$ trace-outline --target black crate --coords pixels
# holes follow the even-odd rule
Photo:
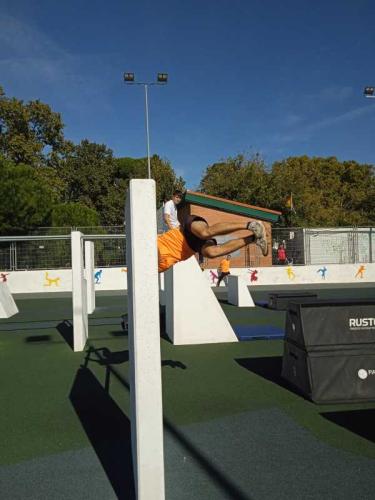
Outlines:
[[[364,349],[312,352],[308,352],[295,345],[285,341],[282,368],[282,377],[294,386],[303,394],[314,402],[320,404],[332,403],[369,402],[375,401],[375,352]]]
[[[367,300],[359,299],[357,300],[318,300],[302,303],[289,303],[286,316],[285,335],[285,340],[298,346],[308,351],[313,351],[360,348],[365,347],[375,349],[375,299]]]
[[[291,301],[296,302],[310,302],[315,299],[317,299],[317,294],[311,293],[302,293],[295,292],[293,293],[275,293],[269,294],[268,302],[268,306],[270,309],[281,310],[287,310],[288,305]]]

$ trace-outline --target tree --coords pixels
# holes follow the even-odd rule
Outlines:
[[[151,159],[151,174],[156,183],[156,192],[157,206],[160,207],[164,200],[170,198],[175,188],[176,189],[184,190],[185,182],[181,176],[177,177],[171,165],[168,160],[161,159],[158,155],[153,155]],[[116,159],[116,164],[115,177],[124,181],[127,188],[130,178],[147,178],[147,158],[142,158],[136,159],[125,157]]]
[[[83,140],[80,144],[73,147],[70,153],[63,162],[60,174],[66,185],[65,197],[64,202],[78,202],[90,208],[95,209],[100,216],[102,224],[107,223],[103,215],[110,188],[114,182],[115,164],[112,151],[103,144],[92,143],[87,140]]]
[[[213,164],[207,168],[201,181],[199,188],[203,193],[245,203],[260,205],[264,204],[267,199],[268,176],[266,171],[266,167],[262,159],[258,154],[248,159],[243,155],[239,155],[233,158],[230,157],[218,163]]]
[[[282,210],[286,213],[288,223],[297,226],[329,226],[362,225],[373,224],[375,220],[375,186],[374,169],[373,165],[359,164],[354,161],[339,162],[335,157],[324,158],[304,156],[300,157],[291,157],[279,162],[275,162],[272,168],[269,187],[270,207],[275,209]],[[292,192],[295,214],[285,208],[285,201]]]
[[[53,227],[63,227],[67,226],[72,227],[92,227],[100,225],[100,218],[95,210],[79,203],[63,203],[65,204],[60,204],[53,207],[51,215],[51,222]]]
[[[64,139],[63,132],[63,123],[60,114],[52,111],[48,105],[37,100],[26,103],[19,99],[7,97],[0,86],[0,154],[17,164],[22,163],[35,167],[42,166],[57,166],[61,157],[70,146]]]
[[[21,164],[17,165],[6,159],[0,156],[0,174],[2,191],[2,195],[0,201],[0,233],[3,235],[20,234],[24,234],[39,226],[45,225],[49,225],[51,211],[54,198],[53,194],[47,185],[43,182],[32,167]]]

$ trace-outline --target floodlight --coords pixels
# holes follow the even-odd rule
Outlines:
[[[168,74],[166,73],[158,73],[157,76],[157,82],[160,83],[167,83],[168,79]]]
[[[368,86],[364,88],[364,96],[367,97],[375,97],[375,87],[371,86]]]
[[[124,75],[124,81],[126,82],[130,82],[130,83],[134,82],[135,78],[135,77],[134,73],[125,72]]]

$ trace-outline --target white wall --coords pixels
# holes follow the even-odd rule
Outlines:
[[[242,276],[249,285],[255,286],[266,285],[321,284],[351,283],[355,284],[362,283],[371,283],[375,282],[375,263],[370,264],[363,264],[364,268],[362,275],[356,275],[362,266],[359,264],[334,264],[303,266],[279,266],[232,269],[230,274]],[[216,270],[205,270],[204,272],[207,279],[212,286],[217,280],[213,279],[212,272],[216,273]],[[326,267],[325,278],[322,277],[322,272],[318,271],[324,269]]]
[[[241,268],[235,268],[231,270],[232,275],[241,275],[249,285],[256,286],[265,285],[332,284],[343,283],[348,284],[375,283],[375,263],[371,264],[362,264],[365,268],[361,279],[360,275],[356,276],[361,266],[360,264],[334,264],[303,266],[289,266],[255,267],[251,269]],[[72,288],[71,269],[66,270],[16,271],[8,272],[7,281],[11,293],[40,293],[71,292]],[[126,268],[116,268],[96,268],[95,272],[102,270],[101,279],[95,285],[95,291],[127,290],[127,273]],[[216,274],[216,270],[205,270],[204,275],[210,285],[215,286],[216,280],[212,280],[211,271]],[[45,272],[48,272],[48,277],[53,279],[60,278],[57,282],[48,283]],[[318,270],[327,267],[325,280]],[[251,281],[251,273],[257,280]]]

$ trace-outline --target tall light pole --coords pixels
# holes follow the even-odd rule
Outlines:
[[[148,178],[151,178],[151,173],[150,150],[149,126],[148,105],[148,87],[152,85],[163,85],[167,84],[168,80],[168,73],[158,73],[156,82],[135,82],[135,73],[124,72],[124,80],[125,84],[132,85],[141,85],[144,87],[145,95],[145,115],[146,131],[147,149],[148,171]]]

